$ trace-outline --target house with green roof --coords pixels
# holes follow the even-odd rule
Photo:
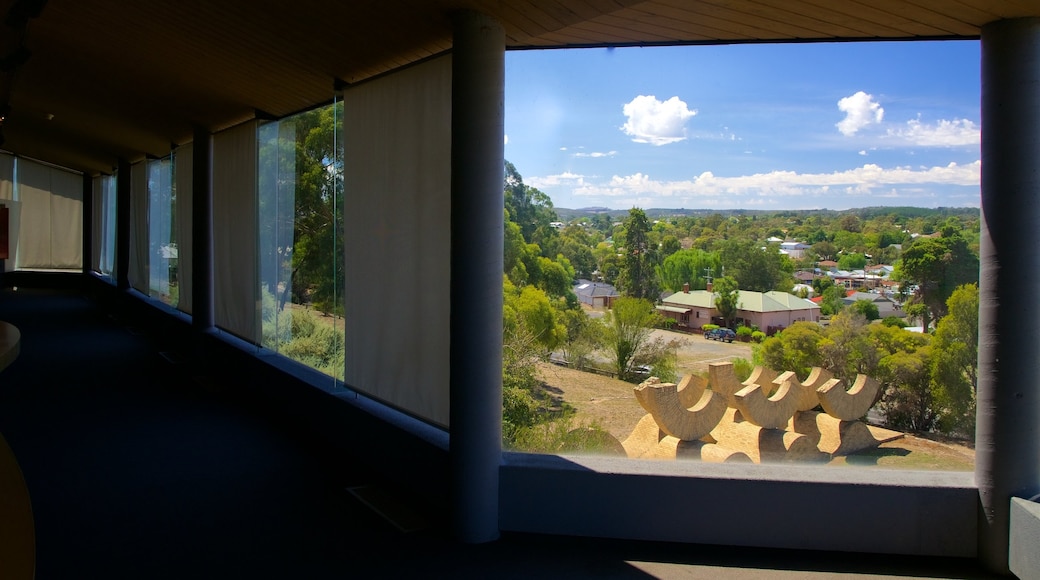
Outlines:
[[[810,301],[785,292],[771,291],[766,293],[739,290],[738,308],[734,321],[735,325],[744,325],[757,327],[769,334],[799,321],[809,321],[818,322],[820,318],[820,306]],[[683,291],[678,292],[664,298],[657,309],[661,315],[675,320],[680,328],[698,329],[707,323],[723,324],[722,320],[714,306],[715,294],[708,290],[690,291],[687,286]]]

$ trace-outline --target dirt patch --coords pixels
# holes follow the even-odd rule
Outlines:
[[[546,363],[539,363],[539,377],[554,396],[572,405],[577,411],[576,419],[578,423],[595,424],[621,441],[625,440],[641,418],[646,414],[635,399],[633,392],[634,385],[620,380]],[[930,436],[926,438],[909,434],[902,438],[882,444],[876,449],[867,450],[847,457],[836,457],[831,463],[835,465],[872,466],[887,468],[969,471],[974,469],[975,450],[964,442]],[[697,341],[713,343],[694,336],[687,365],[693,367],[703,364],[705,369],[708,361],[697,361],[694,353]],[[709,354],[714,358],[720,351],[710,350]]]

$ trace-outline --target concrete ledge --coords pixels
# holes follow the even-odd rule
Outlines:
[[[978,494],[972,473],[921,472],[800,465],[710,465],[693,462],[667,462],[598,457],[567,457],[506,453],[501,473],[500,525],[503,530],[541,533],[721,545],[974,558],[976,551]]]
[[[1020,498],[1011,498],[1010,517],[1009,564],[1010,571],[1020,578],[1040,578],[1040,552],[1036,551],[1040,543],[1040,503]]]

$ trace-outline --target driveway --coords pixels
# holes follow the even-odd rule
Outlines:
[[[751,360],[751,344],[737,341],[730,343],[704,339],[701,334],[689,334],[663,330],[653,330],[652,338],[661,338],[666,341],[673,340],[679,340],[677,369],[679,375],[696,373],[702,374],[707,372],[708,364],[714,362],[725,362],[740,358]]]

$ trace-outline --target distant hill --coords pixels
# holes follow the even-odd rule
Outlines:
[[[736,216],[767,215],[785,215],[789,216],[822,215],[834,216],[848,214],[854,214],[864,220],[891,214],[907,217],[916,217],[934,215],[979,217],[980,208],[946,208],[890,207],[880,206],[842,210],[819,209],[815,210],[757,210],[735,209],[721,210],[715,209],[655,208],[643,209],[648,218],[657,219],[684,216],[706,216],[717,214],[727,217]],[[556,207],[554,209],[561,221],[566,222],[579,218],[606,214],[617,221],[622,221],[628,216],[629,210],[620,210],[603,207],[589,207],[574,209]]]

